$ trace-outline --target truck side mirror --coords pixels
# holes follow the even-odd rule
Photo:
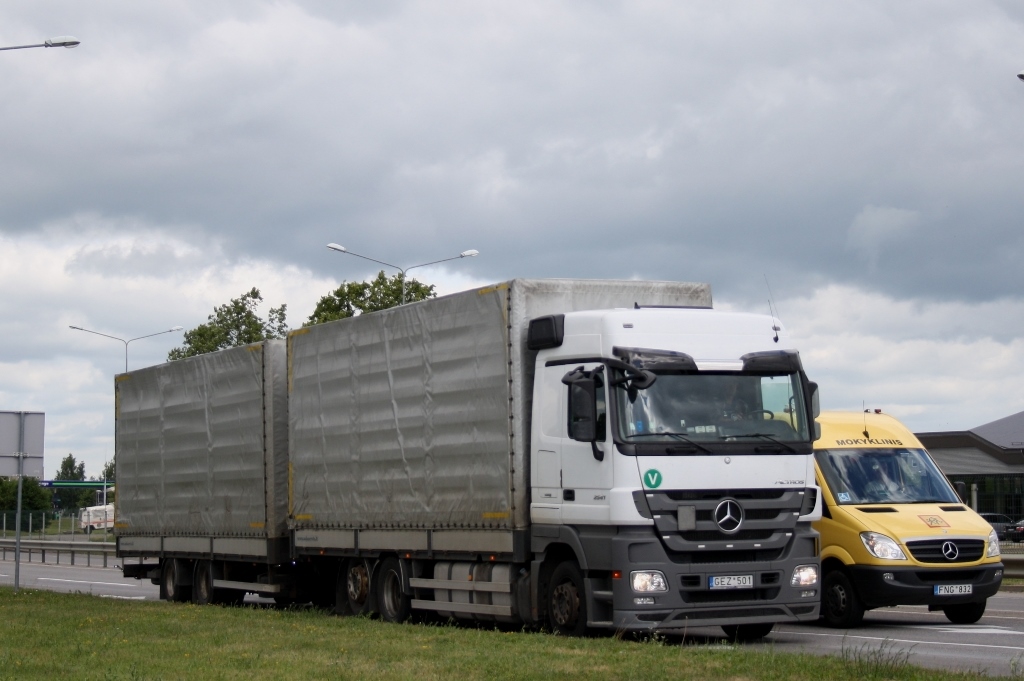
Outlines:
[[[596,381],[592,378],[578,378],[569,385],[569,437],[574,440],[585,442],[596,442],[597,436]]]
[[[817,418],[820,414],[820,402],[818,390],[818,384],[814,382],[809,382],[809,387],[811,395],[811,399],[812,417]]]
[[[953,484],[954,488],[962,503],[967,503],[967,484],[963,481],[955,481]]]

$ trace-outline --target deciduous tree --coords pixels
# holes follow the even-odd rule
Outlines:
[[[198,326],[184,334],[185,341],[183,346],[171,350],[168,355],[168,360],[176,360],[237,346],[245,345],[273,338],[283,338],[288,331],[286,321],[286,304],[270,309],[267,320],[263,320],[256,312],[257,305],[264,300],[256,287],[223,305],[216,307],[206,323]]]
[[[370,281],[358,282],[343,282],[336,290],[321,298],[304,326],[322,323],[386,309],[400,305],[402,301],[402,274],[397,274],[389,277],[381,270],[376,278]],[[436,297],[435,286],[424,284],[414,279],[410,279],[405,281],[405,302],[408,303]]]

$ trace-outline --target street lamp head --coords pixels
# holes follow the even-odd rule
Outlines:
[[[475,249],[470,249],[460,253],[459,257],[461,258],[470,257],[474,257],[479,255],[479,251]]]
[[[1020,80],[1024,81],[1024,71],[1018,73],[1017,76]]]
[[[71,329],[78,330],[85,330],[80,327],[72,325],[69,325],[70,330]]]
[[[44,43],[45,47],[58,47],[73,48],[78,46],[80,42],[75,36],[59,36],[50,39],[46,39]]]
[[[174,326],[169,329],[169,331],[173,332],[174,331],[179,331],[183,329],[183,327],[181,326]]]
[[[330,243],[326,245],[328,249],[344,253],[348,251],[346,248],[336,243]]]

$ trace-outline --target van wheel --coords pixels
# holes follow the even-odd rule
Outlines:
[[[567,561],[558,565],[552,574],[548,587],[547,607],[549,623],[553,632],[568,636],[584,636],[587,632],[587,611],[584,585],[581,573],[575,562]]]
[[[727,638],[730,642],[737,643],[743,643],[756,641],[762,639],[772,631],[774,623],[751,623],[753,624],[729,625],[725,625],[721,627]]]
[[[821,613],[827,626],[838,628],[850,628],[858,626],[863,619],[864,609],[863,605],[856,593],[851,581],[845,572],[837,569],[826,574],[823,581]]]
[[[87,534],[91,535],[94,530],[93,526],[89,525],[88,527],[87,525],[86,532]]]
[[[379,609],[381,618],[387,622],[398,623],[406,621],[411,613],[411,599],[404,591],[400,561],[392,556],[384,561],[380,570],[379,581]]]
[[[956,624],[973,624],[979,621],[985,612],[987,599],[979,602],[951,605],[943,608],[943,611],[949,621]]]

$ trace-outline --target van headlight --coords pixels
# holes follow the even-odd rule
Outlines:
[[[877,558],[887,560],[906,560],[905,554],[896,542],[888,536],[879,533],[871,532],[862,532],[860,537],[864,545],[870,554]]]
[[[630,574],[631,579],[632,589],[636,592],[646,593],[647,592],[664,592],[668,591],[667,582],[663,573],[659,571],[635,571]]]
[[[805,587],[815,585],[818,581],[818,567],[815,565],[799,565],[794,570],[791,580],[791,586],[795,586]]]
[[[988,537],[988,546],[986,556],[989,557],[996,557],[1000,556],[1000,546],[998,536],[995,530],[993,528]]]

